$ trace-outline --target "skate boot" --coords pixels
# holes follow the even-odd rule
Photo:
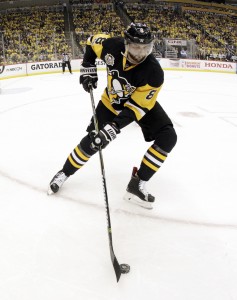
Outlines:
[[[132,177],[127,187],[127,192],[124,197],[124,200],[138,205],[147,209],[153,209],[152,204],[155,200],[155,197],[148,193],[145,188],[146,181],[141,180],[138,176],[137,173],[137,169],[135,166],[132,173]]]
[[[68,176],[66,176],[64,172],[61,169],[53,178],[50,183],[48,190],[48,195],[50,195],[54,193],[57,193],[58,191],[66,180],[67,180]]]

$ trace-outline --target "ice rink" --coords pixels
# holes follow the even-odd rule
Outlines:
[[[237,294],[237,79],[236,75],[211,73],[166,71],[164,87],[159,95],[159,101],[173,121],[178,135],[178,143],[162,167],[146,186],[156,198],[154,209],[150,211],[125,202],[122,198],[130,178],[133,166],[138,166],[150,144],[145,142],[138,126],[133,124],[123,129],[119,137],[103,151],[112,225],[114,250],[119,263],[129,263],[132,271],[120,279],[117,284],[110,258],[105,209],[100,170],[99,156],[95,155],[84,167],[68,180],[57,195],[47,196],[46,191],[50,180],[63,165],[68,155],[84,135],[92,113],[90,98],[78,83],[79,73],[32,76],[1,81],[0,110],[0,300],[198,300],[237,300]],[[99,71],[99,88],[93,92],[97,103],[106,83],[105,72]]]

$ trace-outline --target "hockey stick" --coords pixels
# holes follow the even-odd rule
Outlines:
[[[113,247],[112,236],[112,232],[110,216],[110,212],[108,200],[107,188],[105,174],[103,158],[102,151],[100,147],[99,150],[99,155],[100,159],[101,171],[103,187],[105,203],[106,212],[107,220],[107,227],[109,240],[110,254],[112,262],[116,276],[118,282],[122,273],[123,269],[122,269],[124,265],[120,265],[114,253]],[[95,103],[92,88],[92,86],[90,86],[90,95],[93,113],[93,116],[94,126],[97,133],[99,132],[98,120],[96,114]]]

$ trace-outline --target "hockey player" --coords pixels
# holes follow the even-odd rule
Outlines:
[[[137,23],[132,23],[124,33],[124,37],[110,37],[107,35],[101,34],[90,37],[87,42],[86,50],[80,72],[80,82],[86,92],[89,92],[91,87],[96,88],[98,79],[97,74],[97,69],[95,63],[96,58],[100,58],[106,63],[107,69],[107,85],[97,106],[96,111],[100,131],[96,134],[93,121],[92,120],[87,129],[88,134],[84,137],[70,154],[63,167],[53,178],[50,183],[48,193],[50,194],[58,192],[65,181],[78,170],[97,152],[99,148],[104,149],[110,142],[114,140],[124,127],[132,122],[136,122],[140,127],[146,142],[153,142],[146,152],[141,162],[139,169],[133,168],[132,176],[127,188],[127,192],[124,198],[129,201],[148,209],[152,208],[155,197],[148,193],[145,187],[146,183],[159,169],[176,143],[177,137],[172,122],[160,105],[156,100],[164,80],[163,70],[152,53],[153,43],[153,37],[149,29],[145,24]]]

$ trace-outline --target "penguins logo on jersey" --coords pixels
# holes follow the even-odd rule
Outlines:
[[[122,77],[119,76],[119,74],[118,70],[112,70],[108,72],[108,92],[112,103],[120,104],[122,99],[126,101],[136,88],[129,83],[126,78]]]

